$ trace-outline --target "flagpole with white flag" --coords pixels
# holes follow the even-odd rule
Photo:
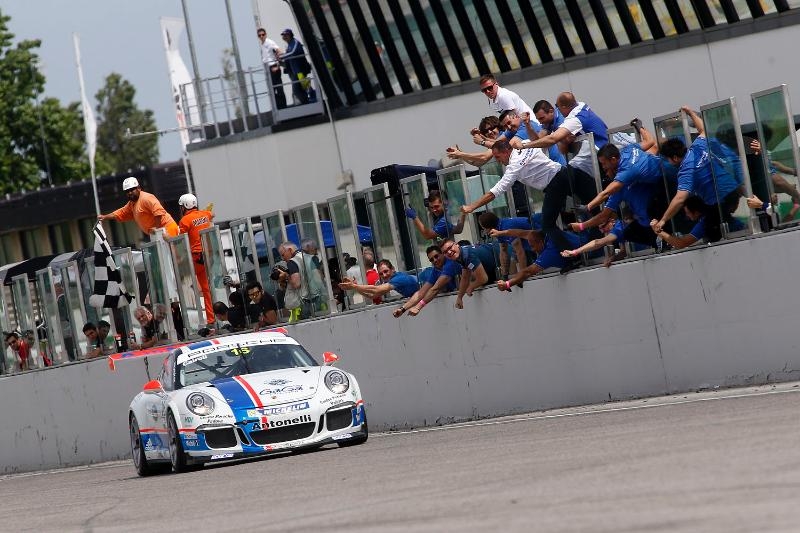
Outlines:
[[[73,33],[73,41],[80,88],[82,109],[85,131],[85,137],[87,148],[87,154],[89,159],[90,169],[96,212],[98,216],[101,215],[95,172],[96,132],[97,126],[93,111],[86,95],[81,62],[79,39],[78,33]]]

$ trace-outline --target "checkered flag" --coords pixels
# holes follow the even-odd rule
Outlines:
[[[116,266],[102,225],[98,222],[93,230],[95,237],[94,250],[94,260],[95,276],[93,292],[89,299],[90,306],[100,308],[119,308],[130,304],[133,297],[125,291],[121,277],[121,273]]]

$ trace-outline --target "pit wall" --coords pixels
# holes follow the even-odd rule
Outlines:
[[[624,262],[607,269],[601,267],[534,279],[510,294],[487,288],[465,299],[465,309],[455,311],[453,294],[435,299],[418,318],[393,318],[392,311],[398,304],[379,306],[288,327],[315,357],[332,350],[342,357],[337,365],[356,374],[365,397],[371,430],[406,428],[474,418],[708,388],[756,384],[797,379],[800,367],[796,267],[800,262],[799,230],[789,230],[683,252]],[[103,359],[0,378],[0,405],[4,406],[0,434],[0,474],[114,460],[130,456],[126,407],[148,378],[144,359],[118,362],[113,373]],[[150,357],[151,375],[155,377],[162,356]]]

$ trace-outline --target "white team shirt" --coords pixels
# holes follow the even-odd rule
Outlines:
[[[533,188],[543,191],[554,177],[563,168],[560,164],[551,160],[545,152],[538,148],[514,150],[506,167],[502,178],[489,190],[497,197],[510,189],[514,182],[518,181]]]
[[[493,100],[488,98],[488,103],[490,110],[496,114],[502,113],[503,110],[515,109],[520,116],[525,112],[528,112],[532,121],[537,121],[532,110],[519,95],[512,91],[503,87],[498,87],[497,97]]]
[[[264,41],[261,45],[261,57],[262,63],[267,66],[271,66],[278,62],[278,60],[275,54],[275,49],[280,50],[276,42],[266,37]]]

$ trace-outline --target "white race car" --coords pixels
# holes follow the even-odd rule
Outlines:
[[[201,467],[203,463],[289,450],[316,448],[329,443],[347,446],[364,443],[369,435],[363,399],[355,376],[329,366],[339,358],[330,352],[323,353],[324,365],[320,366],[297,341],[286,335],[283,327],[265,332],[247,333],[202,341],[175,349],[164,360],[159,379],[148,382],[130,404],[129,423],[133,460],[137,472],[143,476],[168,470],[170,466],[177,473]]]

